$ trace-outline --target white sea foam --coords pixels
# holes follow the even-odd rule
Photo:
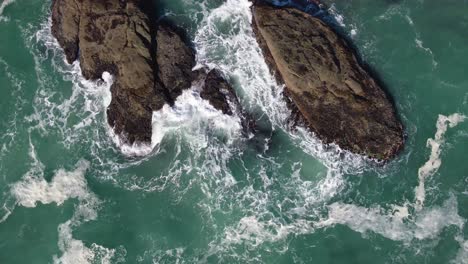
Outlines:
[[[400,212],[396,212],[391,208],[386,210],[378,206],[368,208],[355,205],[354,204],[334,203],[329,206],[329,212],[328,219],[322,221],[317,224],[317,227],[326,227],[337,224],[343,224],[355,231],[365,234],[370,231],[381,235],[391,240],[409,242],[415,239],[419,240],[436,238],[444,228],[453,225],[462,230],[465,222],[465,219],[458,215],[457,202],[453,196],[440,207],[435,207],[427,208],[414,215],[414,219],[408,219],[405,210],[402,216]]]
[[[426,192],[425,183],[427,179],[435,174],[441,166],[442,162],[440,158],[441,153],[442,149],[441,148],[444,141],[444,136],[448,128],[453,128],[458,124],[466,119],[466,117],[460,114],[456,113],[449,116],[439,115],[436,126],[437,127],[437,131],[434,138],[427,141],[427,145],[431,150],[430,158],[418,171],[419,185],[415,188],[416,206],[418,210],[422,209],[425,200]]]
[[[419,33],[415,27],[415,23],[414,22],[408,13],[404,15],[405,20],[406,19],[413,30],[416,36],[415,41],[416,46],[426,52],[431,56],[433,68],[436,68],[438,65],[437,61],[435,60],[435,56],[431,49],[424,46],[424,44]]]
[[[342,27],[344,27],[347,25],[344,22],[344,16],[339,13],[336,8],[335,4],[332,4],[328,10],[329,13],[334,17],[336,22]]]
[[[8,18],[4,16],[3,15],[4,9],[9,5],[15,1],[16,0],[3,0],[3,1],[0,6],[0,22],[3,21],[8,21]]]
[[[84,140],[89,140],[89,135],[83,135],[90,132],[88,128],[92,127],[91,133],[102,140],[90,141],[97,150],[93,148],[92,153],[99,152],[103,141],[99,127],[105,127],[106,134],[125,155],[134,156],[147,154],[152,151],[142,144],[128,145],[120,136],[115,134],[113,130],[108,124],[106,116],[106,110],[112,99],[110,89],[113,83],[113,76],[107,72],[103,72],[101,80],[87,80],[83,77],[79,61],[75,61],[70,66],[65,60],[65,56],[59,44],[51,32],[51,17],[41,25],[41,29],[31,36],[27,36],[33,52],[38,47],[47,49],[46,53],[31,52],[35,60],[35,67],[39,81],[38,91],[35,97],[34,114],[28,117],[29,122],[37,123],[30,128],[40,131],[46,135],[51,129],[58,130],[64,138],[63,143],[68,149],[78,142]],[[72,82],[72,94],[68,97],[62,97],[60,101],[54,100],[57,95],[61,96],[62,92],[57,92],[55,83],[43,69],[44,62],[49,59],[49,54],[52,54],[52,62],[54,69],[63,74],[64,80]],[[25,35],[30,34],[25,29]]]
[[[468,264],[468,241],[463,239],[461,236],[457,238],[458,243],[459,241],[460,248],[458,252],[456,258],[450,263],[457,264]]]
[[[62,135],[66,136],[64,143],[69,146],[77,140],[76,136],[83,136],[79,131],[97,122],[102,122],[102,117],[101,113],[105,111],[111,100],[109,89],[112,84],[112,76],[108,73],[103,73],[102,80],[93,81],[87,80],[82,76],[81,70],[78,60],[70,65],[66,63],[64,54],[57,41],[53,36],[51,32],[51,18],[41,25],[41,29],[34,34],[31,35],[28,30],[23,30],[31,49],[35,62],[35,67],[39,84],[36,95],[34,99],[34,114],[27,119],[37,124],[31,128],[47,133],[50,128],[59,129]],[[71,91],[71,95],[68,97],[63,96],[63,90],[67,91],[67,87],[57,87],[56,82],[46,71],[44,67],[45,62],[52,58],[52,66],[59,72],[63,74],[63,78],[67,81],[71,81],[73,85]],[[38,52],[37,49],[43,50],[45,48],[47,52]],[[77,116],[79,117],[78,122],[72,119]],[[59,96],[59,100],[55,99]]]
[[[21,121],[23,121],[19,117],[19,113],[23,110],[23,106],[27,104],[26,100],[23,97],[23,87],[25,83],[21,74],[12,70],[7,62],[0,57],[0,74],[8,79],[11,85],[7,90],[11,91],[10,92],[10,97],[15,103],[13,107],[16,110],[10,115],[12,116],[7,116],[8,120],[3,124],[7,126],[0,137],[1,142],[0,153],[0,173],[4,165],[4,157],[10,153],[10,151],[15,149],[16,140],[18,137],[18,127]],[[1,172],[4,180],[6,180],[6,175]]]
[[[58,170],[50,183],[45,180],[41,175],[36,175],[30,172],[26,174],[21,181],[14,184],[11,190],[13,195],[21,206],[28,207],[35,207],[38,202],[45,204],[55,203],[60,205],[70,198],[75,198],[84,199],[88,194],[86,181],[84,177],[84,172],[89,168],[89,162],[80,160],[75,171],[68,172],[62,169]],[[38,166],[43,167],[40,163]]]
[[[369,231],[376,233],[393,240],[405,241],[407,242],[416,239],[420,240],[430,238],[435,238],[446,226],[455,225],[462,231],[465,221],[465,219],[458,215],[457,202],[455,197],[453,196],[441,207],[424,208],[424,204],[426,193],[425,183],[427,179],[435,174],[441,166],[442,162],[440,158],[445,133],[450,126],[452,128],[467,118],[462,115],[457,113],[449,116],[440,115],[436,124],[437,130],[434,139],[429,139],[427,145],[431,150],[430,158],[418,171],[419,184],[415,190],[415,202],[411,203],[407,202],[403,205],[389,205],[389,209],[385,209],[378,206],[367,208],[352,204],[347,204],[339,202],[331,204],[328,208],[329,212],[328,218],[317,225],[323,227],[338,224],[343,224],[358,232],[365,234]],[[414,213],[410,214],[411,208],[414,208]]]
[[[250,216],[248,217],[243,217],[240,221],[238,225],[233,228],[228,228],[226,231],[226,239],[222,242],[230,244],[248,243],[249,246],[255,247],[266,242],[274,242],[285,239],[289,234],[297,234],[310,233],[313,229],[313,225],[311,222],[304,220],[299,220],[291,224],[284,224],[278,223],[272,220],[266,221],[260,221],[254,216]]]
[[[334,169],[360,171],[367,162],[364,158],[342,150],[337,146],[333,144],[326,146],[306,129],[290,130],[288,123],[290,112],[284,100],[283,93],[283,86],[279,85],[271,74],[255,37],[251,26],[252,16],[250,8],[251,2],[244,0],[229,0],[206,15],[197,32],[194,40],[197,51],[197,60],[200,65],[206,65],[211,68],[216,67],[227,73],[235,80],[239,82],[248,107],[252,109],[259,108],[262,113],[266,114],[273,125],[273,129],[280,128],[289,133],[294,142],[309,154],[323,161],[327,167]]]
[[[197,52],[197,61],[199,65],[205,65],[211,68],[215,67],[219,68],[241,84],[242,96],[247,102],[247,106],[252,108],[259,107],[263,112],[268,114],[268,116],[274,125],[282,125],[289,115],[289,111],[287,108],[282,96],[282,87],[278,85],[270,73],[269,69],[264,60],[262,53],[254,36],[251,26],[251,13],[250,9],[251,3],[246,0],[229,0],[206,15],[196,33],[194,41]]]
[[[201,98],[198,91],[191,89],[183,92],[177,99],[173,107],[166,105],[159,111],[154,112],[153,117],[153,123],[152,146],[154,147],[160,143],[166,134],[176,131],[183,132],[185,136],[191,136],[190,142],[195,143],[206,144],[205,140],[196,142],[201,135],[207,136],[220,134],[225,136],[231,142],[240,136],[241,128],[240,120],[238,116],[233,116],[225,115],[220,111],[216,109],[207,101]]]
[[[86,247],[82,241],[74,239],[72,236],[72,227],[76,224],[71,220],[64,223],[59,226],[59,243],[58,241],[59,248],[63,253],[60,257],[54,256],[53,260],[55,264],[86,264],[97,263],[104,264],[119,263],[123,260],[122,257],[126,254],[125,250],[121,248],[117,249],[109,249],[94,243],[90,247]]]
[[[72,171],[67,171],[63,169],[58,169],[49,183],[44,179],[44,171],[45,167],[38,158],[34,145],[30,141],[30,148],[31,168],[23,177],[19,182],[15,183],[11,186],[11,193],[16,199],[18,205],[31,208],[36,207],[38,203],[47,204],[54,203],[59,206],[70,199],[77,199],[79,203],[76,207],[72,218],[59,226],[59,236],[58,245],[63,254],[60,257],[54,256],[54,263],[69,264],[81,264],[94,263],[98,260],[102,263],[111,263],[110,260],[114,258],[115,250],[105,248],[96,244],[92,244],[91,248],[86,247],[83,242],[72,237],[72,228],[80,225],[81,223],[97,219],[97,210],[101,202],[88,188],[85,173],[91,164],[85,160],[80,160],[76,165],[76,169]]]
[[[259,190],[250,185],[239,189],[230,189],[238,184],[226,167],[226,160],[232,156],[220,156],[218,151],[227,153],[233,151],[224,149],[214,151],[215,147],[208,147],[208,152],[216,155],[203,157],[205,161],[201,167],[202,175],[202,190],[210,200],[199,204],[202,209],[209,212],[221,210],[228,200],[233,201],[228,203],[230,207],[241,207],[244,216],[224,230],[224,235],[218,242],[213,242],[209,254],[216,254],[221,251],[229,250],[233,244],[246,244],[254,248],[264,242],[276,242],[284,239],[292,234],[301,234],[313,232],[314,228],[313,218],[317,216],[321,206],[341,191],[345,182],[342,176],[345,172],[360,172],[367,164],[367,160],[361,157],[342,150],[335,145],[326,146],[305,128],[299,128],[293,131],[289,129],[288,120],[290,113],[282,95],[283,87],[277,84],[266,64],[251,27],[251,19],[250,2],[246,0],[236,1],[228,0],[205,16],[195,35],[195,43],[197,50],[197,59],[199,66],[203,65],[212,68],[216,67],[229,74],[234,82],[240,84],[240,93],[243,105],[251,111],[259,111],[268,117],[274,129],[283,129],[294,143],[307,153],[321,160],[328,169],[326,177],[312,181],[302,180],[300,174],[300,164],[295,164],[292,175],[285,183],[281,183],[281,188],[287,195],[280,194],[277,189],[278,179],[285,175],[268,174],[265,168],[270,166],[278,170],[283,165],[276,163],[274,158],[257,155],[257,159],[269,165],[260,167],[258,172],[248,178],[249,183],[252,178],[259,177],[264,185]],[[279,211],[281,216],[272,216],[272,207]],[[200,167],[191,160],[190,166]],[[172,130],[171,125],[164,125]],[[286,224],[285,219],[290,220]]]
[[[332,4],[328,10],[327,10],[334,18],[338,25],[347,30],[349,30],[349,35],[353,38],[357,36],[358,32],[357,26],[354,24],[347,24],[346,25],[344,16],[338,11],[335,4]]]

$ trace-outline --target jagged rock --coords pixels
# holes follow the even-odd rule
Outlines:
[[[111,88],[112,96],[112,101],[107,111],[108,122],[117,134],[125,136],[126,143],[147,142],[151,140],[151,126],[152,112],[161,109],[165,103],[172,104],[181,91],[190,87],[192,79],[191,70],[195,63],[194,52],[185,42],[179,31],[167,23],[157,24],[151,2],[144,0],[54,0],[52,8],[52,32],[64,50],[69,64],[79,58],[83,76],[88,79],[99,79],[104,71],[110,72],[114,77],[114,82]]]
[[[79,49],[78,44],[78,36],[80,16],[80,5],[74,1],[62,0],[55,0],[52,7],[52,33],[57,39],[62,48],[63,48],[68,62],[71,63],[78,58],[78,53]]]
[[[286,85],[285,93],[290,99],[293,110],[311,130],[326,143],[334,142],[345,149],[377,159],[386,160],[394,156],[402,148],[404,140],[402,126],[396,116],[394,108],[384,92],[376,81],[360,64],[351,47],[328,26],[320,20],[299,10],[291,8],[276,8],[265,4],[260,1],[256,1],[252,7],[253,17],[252,24],[260,46],[264,53],[267,63],[278,80]]]
[[[187,41],[186,38],[181,30],[166,22],[159,24],[157,34],[157,53],[158,75],[161,76],[161,80],[174,100],[181,94],[183,89],[191,86],[191,82],[197,76],[192,70],[195,65],[195,54],[192,48],[186,45]]]
[[[228,81],[225,79],[220,71],[215,69],[210,71],[207,73],[202,73],[203,78],[200,97],[210,102],[211,105],[216,109],[222,112],[223,114],[232,115],[236,112],[240,117],[243,130],[247,135],[255,130],[255,122],[251,116],[243,110],[235,91]]]
[[[205,76],[203,87],[200,95],[203,99],[208,100],[213,107],[221,111],[225,114],[232,115],[234,110],[231,108],[230,101],[237,109],[240,105],[236,95],[232,87],[221,74],[218,70],[212,70]]]

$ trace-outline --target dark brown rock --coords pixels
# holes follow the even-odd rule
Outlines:
[[[107,111],[108,122],[117,134],[124,136],[126,143],[147,142],[151,140],[151,126],[152,112],[161,109],[165,103],[172,104],[181,91],[190,87],[192,79],[191,70],[195,63],[194,53],[177,30],[168,23],[156,25],[149,2],[144,0],[54,0],[52,8],[52,32],[64,50],[69,64],[79,58],[83,76],[88,79],[99,79],[105,71],[110,72],[114,77],[114,83],[111,88],[112,96],[112,101]]]
[[[193,49],[187,45],[183,31],[167,22],[159,23],[157,34],[157,50],[156,54],[157,58],[157,62],[159,69],[158,74],[161,78],[162,83],[167,89],[172,99],[174,100],[181,94],[183,89],[191,86],[191,83],[195,76],[194,72],[192,70],[195,65],[195,53]]]
[[[215,69],[205,73],[200,73],[202,81],[200,96],[207,101],[216,109],[220,111],[224,114],[231,115],[236,114],[240,117],[243,130],[247,135],[255,131],[255,121],[249,114],[244,111],[240,103],[236,92],[220,71]]]
[[[233,113],[230,103],[235,107],[238,108],[239,104],[237,97],[232,87],[221,74],[218,70],[212,70],[205,76],[203,87],[200,95],[203,99],[208,100],[213,107],[221,111],[225,114],[232,115]]]
[[[63,48],[68,62],[71,63],[78,58],[78,36],[80,17],[80,10],[81,4],[73,1],[61,0],[55,0],[52,7],[52,33],[57,39],[62,48]]]
[[[322,21],[296,9],[288,8],[275,8],[261,3],[257,1],[252,8],[253,16],[252,24],[259,43],[264,53],[267,63],[278,80],[286,85],[285,94],[290,98],[293,109],[307,126],[320,138],[326,143],[335,143],[347,150],[381,160],[386,160],[395,156],[402,147],[404,142],[402,125],[397,118],[393,106],[382,89],[373,77],[360,65],[351,47]]]

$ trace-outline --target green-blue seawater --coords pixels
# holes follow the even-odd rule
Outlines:
[[[153,115],[153,146],[120,146],[106,123],[105,110],[109,102],[110,75],[96,82],[82,80],[78,62],[69,66],[50,31],[50,0],[3,0],[0,6],[0,264],[88,263],[285,263],[341,264],[390,263],[468,264],[468,126],[468,48],[468,0],[323,0],[340,30],[356,47],[362,59],[376,72],[394,101],[407,135],[406,147],[399,157],[385,165],[379,165],[331,146],[325,146],[303,129],[291,130],[287,125],[288,111],[281,93],[282,89],[271,76],[252,33],[250,3],[246,0],[159,0],[160,12],[187,29],[197,53],[197,64],[221,69],[235,87],[243,106],[258,120],[259,132],[248,139],[240,132],[239,117],[224,117],[201,99],[195,89],[185,91],[172,108],[168,106]],[[146,156],[132,157],[125,154],[137,152]]]

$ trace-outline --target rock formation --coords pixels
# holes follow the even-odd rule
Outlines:
[[[201,98],[207,100],[216,109],[227,115],[239,114],[244,134],[248,135],[248,134],[256,131],[256,126],[255,121],[250,114],[245,112],[241,105],[234,89],[218,70],[215,69],[208,72],[209,73],[199,72],[199,78],[202,83],[202,88],[200,94]]]
[[[197,74],[191,70],[195,65],[195,55],[193,50],[188,44],[181,30],[169,23],[157,21],[151,14],[155,14],[151,1],[141,0],[54,0],[52,7],[52,32],[64,50],[66,58],[69,63],[79,59],[83,76],[88,79],[99,79],[106,70],[114,76],[114,82],[111,88],[112,100],[107,112],[108,121],[116,134],[121,135],[126,143],[131,144],[138,142],[150,142],[152,131],[151,123],[152,112],[161,109],[165,103],[172,105],[182,91],[190,87]],[[205,97],[211,101],[222,106],[222,112],[229,113],[226,102],[222,102],[223,98],[211,99],[209,97],[216,94],[210,86],[210,93],[206,93]],[[219,73],[212,73],[210,78],[218,78]],[[230,85],[225,81],[226,86]]]
[[[252,24],[259,43],[264,53],[267,62],[278,81],[286,85],[285,93],[290,99],[293,110],[302,121],[320,138],[326,143],[334,143],[347,150],[381,160],[386,160],[396,155],[403,145],[404,140],[402,126],[396,116],[394,108],[384,92],[376,81],[360,64],[351,47],[328,26],[320,20],[299,10],[291,8],[276,8],[265,4],[261,1],[256,1],[252,7],[253,17]]]

